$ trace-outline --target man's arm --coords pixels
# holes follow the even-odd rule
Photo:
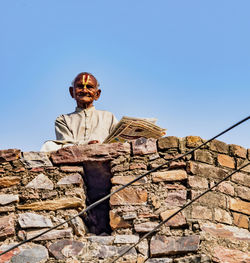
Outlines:
[[[73,137],[73,133],[72,132],[69,128],[67,124],[63,115],[62,115],[58,117],[55,122],[55,127],[56,139],[59,140],[63,140],[74,141]]]

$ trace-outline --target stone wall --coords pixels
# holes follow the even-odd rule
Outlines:
[[[102,189],[104,194],[114,190],[149,170],[201,144],[203,140],[196,136],[189,136],[184,138],[166,137],[157,141],[153,139],[139,139],[131,143],[118,144],[76,146],[64,148],[49,155],[39,152],[24,152],[14,149],[0,151],[0,252],[11,246],[65,220],[79,212],[91,202],[91,192]],[[0,257],[0,262],[108,262],[131,244],[136,243],[141,236],[148,232],[187,202],[250,160],[250,150],[236,145],[228,145],[219,141],[214,141],[180,160],[163,167],[111,197],[108,208],[100,207],[99,211],[90,213],[83,218],[78,217],[72,221]],[[151,236],[141,242],[118,262],[157,263],[211,262],[248,263],[250,256],[248,249],[250,238],[249,232],[250,198],[250,165],[204,196],[182,212],[174,217]],[[101,225],[104,217],[103,213],[109,215],[110,221],[111,233],[102,229],[107,234],[94,235],[90,224]],[[100,181],[92,178],[100,178]]]

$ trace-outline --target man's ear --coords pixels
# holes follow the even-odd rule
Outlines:
[[[70,94],[73,99],[74,97],[73,87],[71,86],[70,85],[69,90]]]
[[[96,91],[95,98],[93,99],[98,100],[101,94],[101,90],[99,89]]]

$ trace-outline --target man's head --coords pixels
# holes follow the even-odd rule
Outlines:
[[[99,85],[98,81],[96,79],[92,74],[85,72],[78,74],[72,83],[72,85],[69,89],[71,96],[76,100],[78,108],[79,107],[85,109],[90,107],[93,106],[93,102],[99,98],[101,93],[101,89],[98,89]]]

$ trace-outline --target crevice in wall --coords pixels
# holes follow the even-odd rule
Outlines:
[[[83,163],[84,173],[84,179],[86,187],[87,193],[86,205],[88,206],[110,193],[111,187],[111,179],[110,181],[112,175],[110,170],[110,162],[108,161],[100,162],[102,161],[88,161]],[[94,208],[87,212],[87,216],[83,219],[85,223],[89,230],[89,232],[98,235],[103,235],[107,234],[110,235],[112,231],[110,226],[109,219],[109,212],[110,208],[109,204],[109,200],[106,200]]]

